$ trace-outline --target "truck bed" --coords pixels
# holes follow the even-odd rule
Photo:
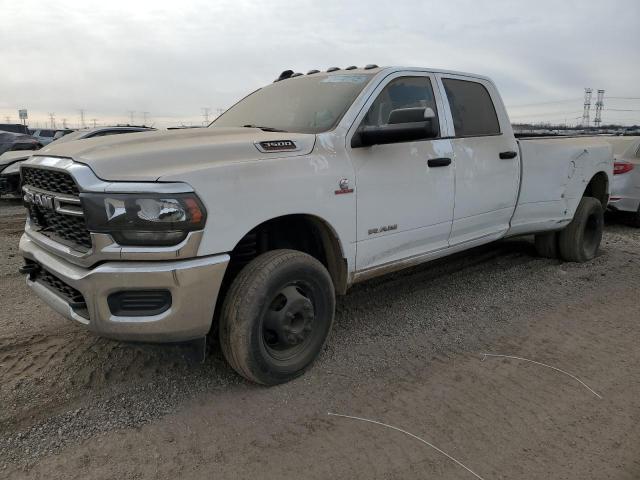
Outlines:
[[[548,136],[546,137],[526,137],[518,139],[521,161],[521,186],[516,208],[508,235],[515,235],[560,229],[570,222],[586,186],[596,172],[601,171],[611,176],[612,162],[611,146],[605,140],[597,137],[577,136]]]

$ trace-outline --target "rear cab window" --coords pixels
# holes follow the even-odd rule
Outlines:
[[[451,111],[456,137],[466,137],[496,135],[501,133],[499,121],[494,104],[488,91],[484,85],[475,81],[444,78],[442,80]]]

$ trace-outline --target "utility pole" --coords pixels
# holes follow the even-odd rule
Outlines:
[[[92,118],[91,120],[93,124],[93,127],[96,128],[97,124],[96,125],[97,120],[96,118]]]
[[[147,119],[150,112],[146,111],[141,113],[143,114],[143,125],[147,126]]]
[[[49,113],[50,123],[52,129],[54,129],[56,128],[55,119],[55,113]]]
[[[590,123],[590,112],[592,92],[592,88],[585,88],[584,101],[584,105],[582,121],[582,127],[588,128]]]
[[[128,110],[127,113],[128,113],[130,117],[130,121],[129,124],[132,125],[134,124],[134,117],[135,111]]]
[[[209,122],[209,117],[211,109],[208,107],[203,107],[202,110],[202,115],[204,118],[204,124],[207,125],[211,122]]]
[[[604,104],[603,101],[605,90],[603,89],[597,89],[597,99],[595,105],[596,110],[595,115],[594,124],[596,128],[599,128],[601,124],[601,115]]]
[[[84,109],[80,109],[79,111],[80,115],[80,125],[78,125],[82,128],[84,128],[86,127],[85,122],[85,111]]]

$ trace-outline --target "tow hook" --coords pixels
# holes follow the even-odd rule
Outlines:
[[[19,268],[18,270],[20,274],[27,274],[31,277],[32,275],[36,273],[40,270],[40,266],[35,263],[26,263],[26,264]]]

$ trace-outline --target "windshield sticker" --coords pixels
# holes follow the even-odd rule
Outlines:
[[[368,80],[369,75],[349,75],[341,74],[339,75],[328,75],[325,79],[321,80],[321,83],[346,83],[359,84],[364,82]]]

